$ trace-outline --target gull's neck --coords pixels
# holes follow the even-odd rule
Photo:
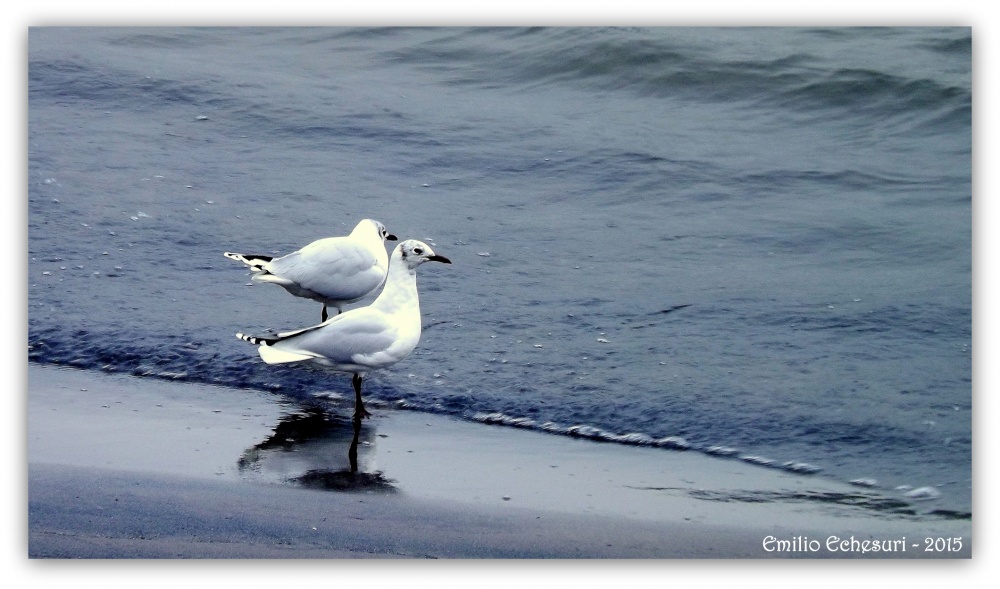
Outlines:
[[[400,257],[393,256],[389,264],[387,276],[383,290],[372,304],[373,307],[387,314],[414,313],[419,317],[419,303],[417,289],[415,268],[409,268]]]

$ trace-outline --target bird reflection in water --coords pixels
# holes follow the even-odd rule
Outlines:
[[[276,426],[271,436],[245,451],[238,461],[238,468],[243,475],[265,479],[276,479],[315,489],[335,491],[396,492],[396,486],[379,471],[370,472],[358,466],[370,461],[373,448],[374,427],[363,427],[360,419],[347,420],[333,416],[318,408],[307,408],[300,412],[286,416]]]

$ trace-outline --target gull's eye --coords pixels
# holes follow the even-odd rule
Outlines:
[[[424,251],[422,248],[418,247],[415,247],[413,251],[414,253],[419,255],[425,252]]]

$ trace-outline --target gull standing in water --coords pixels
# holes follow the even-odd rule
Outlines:
[[[425,243],[415,240],[406,240],[397,245],[391,256],[384,289],[371,305],[349,310],[314,326],[273,336],[256,337],[238,333],[237,337],[258,346],[260,357],[269,364],[309,361],[342,372],[353,373],[352,383],[355,391],[355,421],[370,416],[364,407],[361,395],[362,380],[367,372],[389,366],[403,359],[417,346],[421,333],[421,320],[415,272],[417,267],[428,261],[451,263],[446,257],[437,254]]]
[[[254,272],[253,281],[277,284],[293,295],[314,300],[323,304],[321,320],[328,320],[328,306],[335,307],[339,315],[344,304],[360,300],[383,284],[387,275],[388,259],[384,240],[396,241],[396,237],[388,232],[383,224],[371,219],[365,219],[358,223],[350,235],[317,240],[294,252],[279,258],[262,255],[225,252],[223,256],[246,263]]]

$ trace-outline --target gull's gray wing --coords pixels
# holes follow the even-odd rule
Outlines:
[[[271,261],[265,269],[278,280],[261,277],[265,281],[272,281],[281,284],[286,281],[322,295],[332,300],[349,301],[363,297],[381,284],[385,277],[385,268],[379,268],[376,253],[353,240],[337,237],[318,240],[291,254]]]
[[[283,352],[314,358],[323,357],[332,365],[353,365],[357,363],[359,356],[369,357],[385,352],[396,342],[398,331],[385,314],[370,308],[361,308],[335,317],[322,324],[282,335],[288,335],[271,346]]]

